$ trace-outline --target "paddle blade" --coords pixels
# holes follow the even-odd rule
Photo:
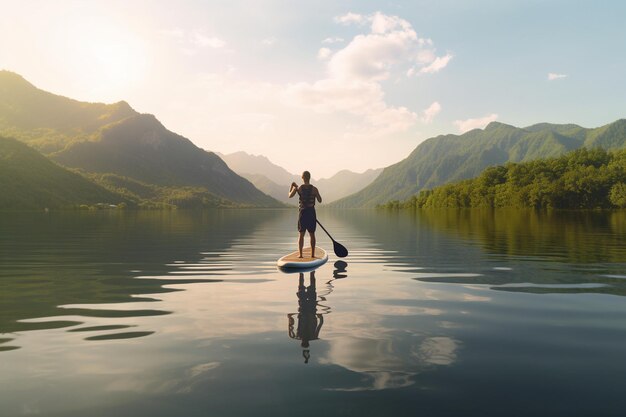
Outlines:
[[[346,247],[345,247],[339,243],[333,240],[333,245],[334,251],[337,256],[341,258],[345,257],[348,255],[348,251]]]

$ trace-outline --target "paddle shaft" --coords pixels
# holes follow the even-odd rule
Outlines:
[[[334,240],[332,236],[330,234],[318,220],[316,219],[317,224],[319,224],[329,237],[333,243],[333,247],[335,254],[339,257],[346,257],[348,254],[348,250],[342,245]]]
[[[317,224],[321,225],[320,226],[326,233],[333,242],[335,242],[335,241],[328,231],[325,228],[319,221],[319,220],[316,219]]]

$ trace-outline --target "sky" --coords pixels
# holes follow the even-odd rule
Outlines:
[[[295,174],[309,169],[315,178],[328,177],[345,168],[356,172],[387,166],[403,159],[423,140],[442,134],[458,134],[496,121],[522,127],[541,122],[573,123],[592,128],[626,117],[626,35],[622,29],[626,14],[626,2],[616,0],[592,1],[421,0],[399,1],[344,0],[293,1],[289,0],[181,0],[176,2],[153,0],[70,1],[0,0],[0,68],[16,72],[41,89],[83,101],[111,103],[124,100],[139,112],[154,114],[167,128],[186,137],[204,149],[226,153],[241,151],[264,156]]]

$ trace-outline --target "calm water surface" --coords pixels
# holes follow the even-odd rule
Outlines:
[[[286,274],[275,269],[275,259],[294,248],[296,215],[294,210],[232,210],[197,212],[96,212],[5,214],[0,218],[0,416],[395,416],[623,416],[626,411],[626,262],[626,213],[562,213],[447,211],[414,213],[365,211],[320,211],[320,218],[336,239],[351,249],[343,263],[334,258],[313,273]],[[330,250],[333,246],[320,230],[318,243]]]

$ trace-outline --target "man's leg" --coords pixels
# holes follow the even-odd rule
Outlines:
[[[301,258],[303,257],[302,253],[303,249],[303,245],[304,239],[305,231],[301,231],[300,233],[299,231],[299,238],[298,242],[299,256]]]
[[[309,232],[310,237],[311,249],[311,255],[314,259],[315,252],[316,242],[315,232]]]

